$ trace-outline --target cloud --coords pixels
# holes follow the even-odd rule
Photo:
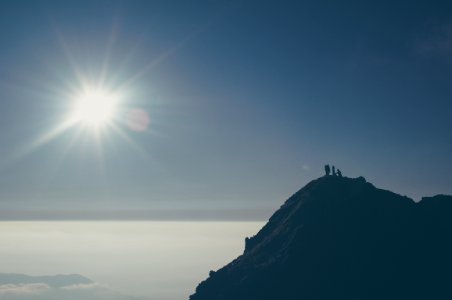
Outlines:
[[[89,284],[77,284],[60,287],[61,290],[69,290],[67,291],[76,290],[90,290],[98,288],[108,288],[105,286],[103,286],[97,283],[91,283]]]
[[[447,23],[437,26],[432,26],[421,36],[417,40],[416,46],[416,50],[420,55],[427,56],[441,56],[445,55],[449,56],[452,55],[452,24]]]
[[[0,299],[5,300],[77,300],[81,299],[86,300],[144,300],[144,299],[122,294],[113,290],[106,286],[97,283],[83,284],[78,284],[59,287],[51,287],[44,283],[29,283],[27,284],[6,284],[0,285]]]
[[[0,285],[0,296],[9,295],[33,295],[41,293],[50,289],[49,285],[48,285],[44,283],[31,283],[29,284],[6,284]]]

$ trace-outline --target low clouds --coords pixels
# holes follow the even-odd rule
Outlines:
[[[448,23],[439,25],[431,26],[417,39],[416,49],[418,53],[424,56],[441,56],[445,55],[450,56],[452,55],[452,24]]]
[[[98,288],[102,288],[100,287],[102,286],[97,283],[93,283],[89,284],[77,284],[66,286],[61,287],[60,289],[65,290],[71,291],[72,290],[86,290]]]
[[[36,295],[50,289],[50,286],[44,283],[32,283],[28,284],[6,284],[0,285],[0,295],[3,300],[5,295],[6,296],[19,296],[24,295],[28,296],[32,295]]]
[[[138,298],[122,294],[113,290],[108,287],[96,283],[84,284],[78,284],[59,287],[52,287],[44,283],[26,283],[22,284],[4,284],[0,285],[0,299],[5,300],[81,300],[79,299],[88,300],[146,300],[142,298]]]

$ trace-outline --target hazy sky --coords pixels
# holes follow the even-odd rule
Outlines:
[[[214,210],[271,211],[308,181],[321,175],[324,163],[334,163],[348,176],[363,176],[378,186],[413,197],[452,192],[452,84],[452,7],[440,1],[209,1],[0,1],[0,207],[3,211],[32,210],[183,210]],[[122,98],[113,126],[104,128],[100,133],[77,125],[59,131],[82,84],[95,85],[99,83]],[[150,121],[146,130],[139,131],[127,125],[127,116],[138,109],[148,114]]]
[[[4,286],[0,280],[0,299],[5,300],[66,300],[70,299],[99,300],[182,300],[193,294],[197,285],[207,278],[210,270],[216,270],[228,263],[242,253],[244,248],[244,237],[256,234],[262,223],[256,222],[97,222],[2,222],[0,229],[2,240],[0,268],[2,273],[23,273],[31,275],[81,274],[96,283],[95,289],[86,289],[85,295],[64,292],[64,290],[34,289],[36,293],[25,293],[23,286]],[[145,298],[121,298],[109,294],[99,297],[99,287],[104,287],[114,291]]]

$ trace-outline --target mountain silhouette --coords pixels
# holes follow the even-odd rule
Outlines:
[[[32,276],[23,274],[13,273],[0,273],[0,285],[11,284],[25,284],[42,283],[46,284],[50,287],[62,287],[74,285],[83,285],[95,283],[93,281],[83,276],[76,274],[62,275],[36,276]]]
[[[307,300],[338,299],[356,300],[363,299],[452,299],[452,196],[442,195],[424,198],[418,203],[407,197],[374,187],[362,177],[356,179],[334,176],[324,176],[309,183],[286,201],[271,217],[266,225],[254,236],[246,239],[244,253],[232,262],[215,272],[211,271],[208,279],[199,284],[190,300],[293,299]]]

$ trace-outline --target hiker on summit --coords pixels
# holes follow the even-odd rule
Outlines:
[[[336,176],[335,166],[332,166],[332,175],[335,176]]]
[[[330,174],[330,167],[327,163],[324,168],[325,168],[325,176],[329,176]]]

